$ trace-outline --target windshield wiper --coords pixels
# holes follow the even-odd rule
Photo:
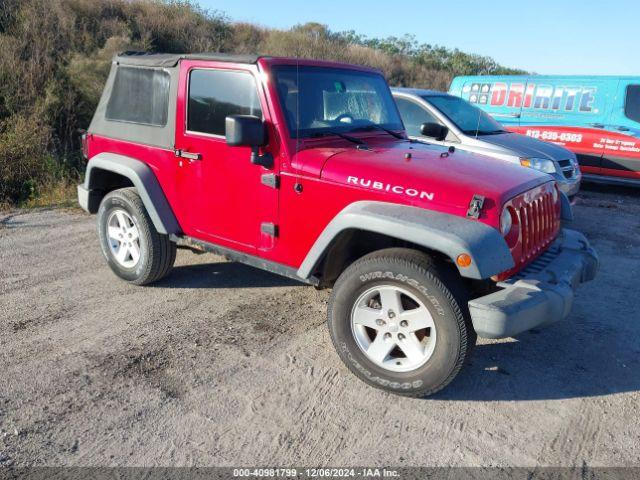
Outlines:
[[[403,135],[386,128],[380,125],[376,124],[371,124],[362,127],[358,127],[351,130],[349,130],[353,132],[358,131],[369,131],[377,129],[383,131],[396,138],[406,140],[406,139]]]
[[[334,135],[349,141],[358,145],[364,145],[365,143],[364,141],[358,138],[336,131],[332,130],[327,130],[329,131],[315,132],[309,135],[309,137],[313,138],[326,137],[324,136]]]

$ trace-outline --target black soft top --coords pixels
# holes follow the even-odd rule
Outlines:
[[[255,64],[260,57],[257,55],[241,55],[218,53],[173,54],[128,51],[117,54],[114,60],[119,64],[124,65],[133,65],[151,67],[161,67],[168,68],[175,67],[181,59],[207,60],[238,63]]]

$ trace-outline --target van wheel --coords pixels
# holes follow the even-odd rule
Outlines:
[[[462,282],[452,270],[435,262],[427,255],[418,251],[400,248],[391,248],[372,253],[356,261],[344,271],[335,284],[331,297],[328,314],[328,321],[331,337],[339,355],[349,369],[368,384],[395,393],[410,396],[428,396],[447,386],[459,372],[475,343],[476,335],[471,323]]]
[[[173,267],[176,255],[176,244],[170,241],[169,236],[157,232],[135,188],[125,188],[113,191],[106,195],[102,201],[98,213],[98,230],[102,251],[112,271],[121,278],[136,285],[145,285],[159,280],[167,275]]]

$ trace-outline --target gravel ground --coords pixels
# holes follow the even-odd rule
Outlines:
[[[164,466],[245,465],[289,466],[402,465],[527,466],[640,466],[640,336],[638,326],[640,315],[640,192],[587,190],[576,207],[574,227],[586,233],[602,257],[599,277],[579,290],[569,321],[510,340],[480,342],[468,366],[448,389],[427,400],[401,398],[367,387],[348,372],[335,354],[324,322],[327,293],[214,256],[180,252],[173,275],[154,287],[133,287],[117,279],[107,267],[99,251],[94,218],[74,210],[19,211],[0,214],[0,465]]]

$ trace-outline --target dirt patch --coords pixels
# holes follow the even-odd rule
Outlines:
[[[369,388],[349,373],[336,356],[325,326],[327,293],[217,257],[180,251],[173,275],[154,287],[135,287],[117,280],[101,258],[93,217],[74,211],[44,210],[3,213],[0,228],[0,465],[167,465],[346,465],[353,464],[392,465],[603,466],[640,464],[640,423],[637,412],[640,402],[640,347],[638,289],[640,274],[640,193],[586,190],[576,205],[574,228],[584,232],[601,255],[602,267],[596,280],[579,288],[571,317],[566,322],[501,341],[480,341],[464,371],[449,388],[428,400],[400,398]]]

